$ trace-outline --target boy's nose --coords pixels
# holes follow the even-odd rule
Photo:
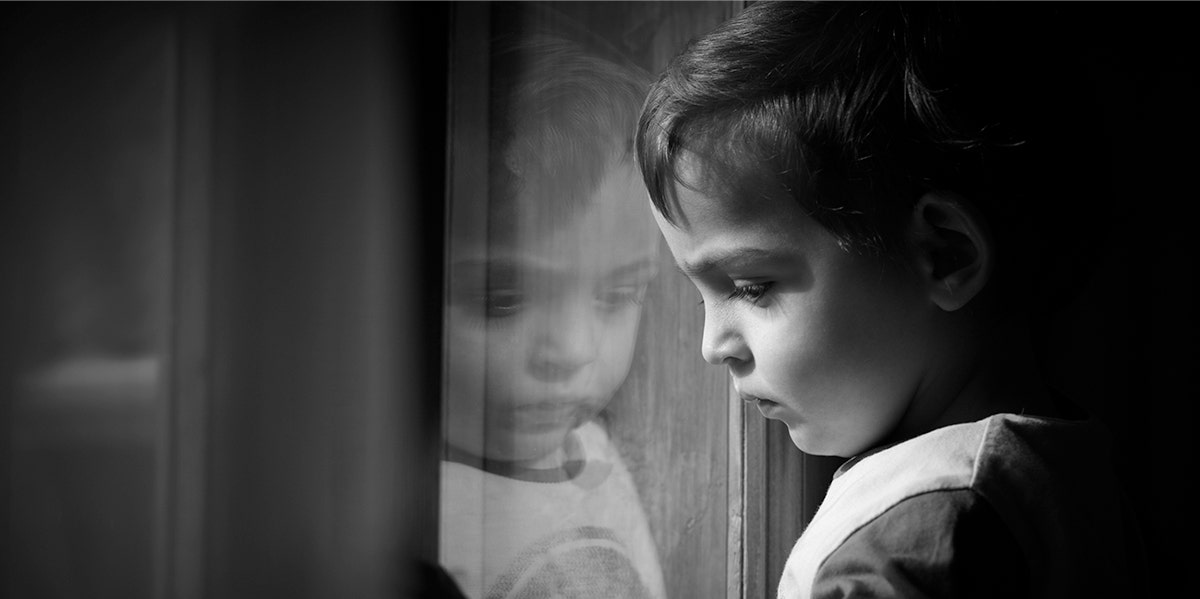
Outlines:
[[[715,311],[710,311],[706,309],[703,336],[701,349],[703,358],[712,365],[719,365],[734,362],[747,362],[750,358],[749,350],[743,338],[727,317]]]
[[[564,309],[554,311],[543,323],[531,357],[530,368],[532,374],[538,379],[551,382],[565,379],[596,359],[598,336],[595,323],[584,310],[574,310]]]

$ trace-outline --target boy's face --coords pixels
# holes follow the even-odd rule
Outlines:
[[[778,187],[750,181],[726,186],[728,192],[701,184],[702,162],[687,154],[679,165],[684,185],[677,188],[682,219],[678,228],[656,214],[659,226],[679,266],[699,290],[704,303],[705,321],[702,354],[709,363],[726,365],[742,398],[756,403],[764,416],[785,422],[795,445],[806,453],[850,457],[876,445],[896,427],[923,383],[929,351],[922,341],[933,308],[914,273],[879,258],[856,255],[841,249],[835,239]]]
[[[645,289],[656,273],[657,235],[644,201],[645,191],[631,163],[610,170],[579,214],[565,218],[548,217],[546,211],[562,198],[538,197],[535,190],[518,199],[504,226],[492,230],[489,241],[461,240],[468,250],[453,269],[478,275],[451,280],[449,343],[450,404],[448,435],[452,445],[490,459],[514,461],[540,460],[562,447],[567,433],[601,411],[625,379],[632,361]],[[472,393],[468,387],[481,381],[483,387]]]

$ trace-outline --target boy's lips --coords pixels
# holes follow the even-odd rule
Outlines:
[[[777,402],[754,395],[749,393],[739,392],[739,395],[744,402],[756,404],[761,414],[765,417],[779,419],[772,415],[777,413],[783,406]]]
[[[776,404],[778,403],[760,396],[738,390],[737,390],[739,397],[744,401],[748,403],[767,403]]]

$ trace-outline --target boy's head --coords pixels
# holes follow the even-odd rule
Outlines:
[[[538,464],[561,449],[569,432],[601,411],[626,377],[633,357],[644,292],[654,273],[658,240],[634,159],[632,141],[638,110],[648,82],[637,70],[603,58],[574,41],[548,35],[528,33],[497,39],[492,48],[489,174],[486,235],[455,237],[461,261],[451,269],[474,270],[481,276],[451,280],[450,378],[483,380],[483,399],[451,396],[450,443],[484,458]],[[472,360],[453,347],[483,347]]]
[[[708,183],[726,186],[743,178],[770,179],[787,192],[849,251],[896,256],[912,248],[905,231],[914,205],[926,191],[951,191],[963,197],[986,220],[1000,249],[992,288],[1004,287],[1008,307],[1033,295],[1027,285],[1074,279],[1062,270],[1029,280],[1049,256],[1076,251],[1063,232],[1089,228],[1088,218],[1102,223],[1105,190],[1095,172],[1105,169],[1100,121],[1079,65],[1070,61],[1068,31],[1055,26],[1072,18],[1045,8],[1035,13],[1005,5],[945,3],[768,2],[753,5],[679,55],[651,90],[640,121],[637,142],[640,165],[656,209],[674,223],[674,194],[679,156],[688,151],[706,162]]]
[[[1067,239],[1080,230],[1076,200],[1093,201],[1101,195],[1088,179],[1073,177],[1072,171],[1092,167],[1087,122],[1078,118],[1085,106],[1069,95],[1076,72],[1064,71],[1024,22],[1038,18],[1003,7],[976,8],[945,4],[760,2],[693,44],[673,62],[649,92],[637,133],[638,158],[661,228],[675,257],[705,297],[705,359],[728,365],[741,392],[787,423],[800,449],[821,454],[852,455],[888,438],[921,428],[966,381],[982,326],[1051,301],[1042,283],[1072,279],[1073,270],[1040,269],[1076,249]]]

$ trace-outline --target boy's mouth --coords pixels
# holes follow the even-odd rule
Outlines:
[[[767,399],[746,393],[739,392],[739,395],[744,402],[751,403],[756,403],[760,405],[772,405],[778,403]]]
[[[762,415],[766,418],[780,420],[784,419],[782,410],[783,405],[777,402],[753,395],[739,392],[739,395],[745,402],[755,404]]]

